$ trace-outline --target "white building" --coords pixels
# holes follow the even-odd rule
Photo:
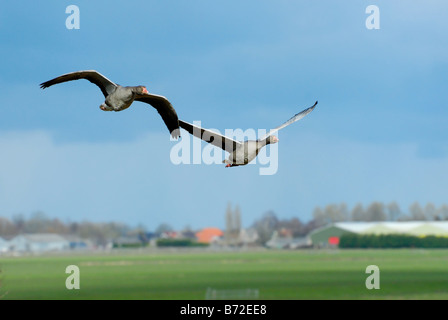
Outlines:
[[[68,250],[70,247],[70,242],[59,235],[55,234],[23,234],[15,237],[9,241],[9,246],[11,251],[22,252],[42,252],[55,251]]]
[[[401,234],[417,236],[427,236],[431,235],[436,236],[444,236],[448,237],[448,221],[396,221],[392,222],[386,221],[382,221],[378,222],[339,222],[330,224],[312,231],[309,236],[314,246],[326,246],[339,243],[339,238],[344,234],[350,233],[353,234]]]
[[[9,251],[10,244],[9,241],[6,240],[0,237],[0,254],[5,253]]]
[[[239,242],[244,246],[255,246],[259,237],[257,231],[253,228],[250,228],[246,229],[241,229],[240,231],[239,238]]]

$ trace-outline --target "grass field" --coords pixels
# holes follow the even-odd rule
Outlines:
[[[169,300],[188,299],[197,300],[204,299],[207,288],[221,290],[250,288],[259,290],[259,299],[438,299],[448,299],[448,250],[327,250],[210,252],[205,250],[192,252],[148,251],[135,251],[110,253],[17,257],[0,257],[0,299],[147,299]],[[64,272],[68,265],[77,265],[80,270],[80,290],[67,290],[64,284],[69,275]],[[380,289],[367,290],[365,283],[368,276],[365,272],[368,265],[377,265],[380,270]]]

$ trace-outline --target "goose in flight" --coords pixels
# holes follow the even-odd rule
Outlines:
[[[311,112],[319,102],[315,101],[314,105],[300,112],[281,125],[271,130],[264,136],[258,140],[238,141],[232,139],[215,132],[202,128],[179,119],[179,126],[191,134],[203,140],[228,152],[229,152],[229,157],[222,162],[226,164],[226,167],[231,167],[245,165],[249,163],[257,156],[259,152],[265,145],[278,143],[279,139],[275,136],[273,134],[283,128],[301,119]]]
[[[44,89],[56,84],[79,79],[86,79],[99,87],[105,98],[105,102],[99,108],[104,111],[121,111],[128,108],[135,101],[141,101],[149,104],[157,110],[174,139],[180,137],[180,132],[177,113],[169,101],[165,97],[149,93],[145,86],[122,86],[113,82],[95,70],[84,70],[65,74],[40,84],[40,88]]]

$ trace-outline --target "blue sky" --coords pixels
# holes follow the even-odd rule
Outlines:
[[[271,209],[280,218],[298,217],[304,221],[310,220],[315,207],[344,202],[351,208],[358,203],[396,201],[404,212],[415,200],[423,205],[432,201],[437,207],[448,202],[448,117],[446,79],[448,68],[448,4],[444,1],[260,1],[131,1],[25,1],[3,4],[0,13],[0,83],[2,95],[0,110],[0,215],[8,217],[20,213],[27,216],[38,210],[65,221],[119,221],[134,225],[141,223],[151,230],[165,222],[176,228],[213,226],[224,227],[224,213],[228,203],[240,206],[243,225],[247,226]],[[41,90],[38,84],[64,73],[93,68],[121,85],[147,85],[148,91],[168,97],[182,120],[202,122],[202,126],[219,129],[269,129],[282,123],[317,100],[319,104],[309,116],[279,132],[277,174],[261,177],[259,164],[225,169],[223,164],[174,165],[170,160],[170,151],[175,144],[156,111],[148,105],[136,102],[128,109],[119,113],[103,112],[98,107],[105,100],[98,88],[84,79]],[[380,10],[380,30],[369,30],[365,27],[366,7],[374,3]],[[66,29],[66,7],[77,4],[80,11],[80,30]],[[191,139],[185,131],[184,138]]]

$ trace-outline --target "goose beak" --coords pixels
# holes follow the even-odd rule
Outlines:
[[[142,91],[143,93],[148,94],[150,93],[148,91],[145,86]]]

